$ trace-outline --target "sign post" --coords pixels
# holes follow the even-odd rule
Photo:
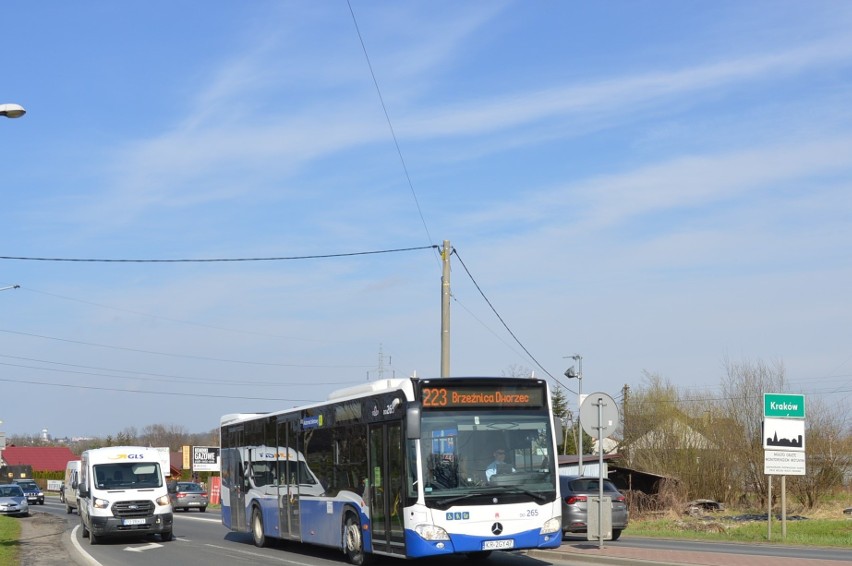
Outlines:
[[[618,408],[613,398],[607,394],[598,392],[587,396],[580,406],[580,421],[583,428],[590,436],[596,434],[598,439],[599,465],[599,495],[597,499],[597,538],[600,550],[603,546],[603,539],[612,537],[612,526],[611,521],[612,511],[611,498],[603,496],[603,440],[613,434],[619,425],[619,413]],[[587,527],[587,540],[594,540],[592,531]],[[589,525],[591,524],[592,514],[589,514]],[[608,529],[608,535],[603,529]],[[590,508],[592,502],[590,497]]]
[[[772,499],[771,495],[772,475],[781,475],[782,540],[786,540],[786,475],[806,475],[805,440],[805,395],[790,394],[764,393],[763,405],[764,411],[763,441],[764,451],[764,472],[768,476],[768,531],[767,538],[771,541]]]

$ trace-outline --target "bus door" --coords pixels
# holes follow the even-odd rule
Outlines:
[[[369,476],[373,551],[405,555],[403,515],[404,493],[404,456],[402,426],[400,422],[370,425]]]
[[[230,480],[229,499],[231,511],[231,521],[230,528],[235,531],[244,532],[248,530],[246,519],[245,494],[247,489],[247,482],[245,466],[243,459],[243,448],[229,448],[230,456],[227,460],[227,472]],[[231,430],[229,434],[229,446],[243,447],[244,435],[242,430]]]
[[[299,485],[298,460],[293,457],[299,453],[297,440],[299,435],[291,422],[281,420],[277,425],[278,446],[284,449],[279,451],[277,463],[280,477],[278,483],[279,520],[281,527],[281,537],[300,540]]]

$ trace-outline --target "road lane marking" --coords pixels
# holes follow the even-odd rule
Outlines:
[[[247,551],[210,544],[205,544],[205,546],[227,551],[229,552],[243,554],[254,557],[262,558],[265,560],[273,559],[280,563],[291,564],[298,566],[315,566],[315,564],[305,563],[260,553]]]

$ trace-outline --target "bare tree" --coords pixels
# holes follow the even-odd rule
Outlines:
[[[153,424],[145,427],[139,437],[140,444],[155,447],[169,447],[170,451],[177,452],[185,445],[189,444],[190,435],[184,426],[180,425],[171,425]]]
[[[844,446],[843,433],[845,426],[845,418],[839,418],[837,408],[830,408],[819,398],[809,398],[807,404],[807,417],[806,474],[801,476],[790,476],[788,486],[800,504],[807,508],[813,508],[822,496],[842,486],[844,475],[850,467],[852,459],[848,444]]]
[[[763,425],[763,393],[785,393],[788,387],[783,364],[779,360],[769,365],[761,361],[754,362],[750,361],[734,362],[726,359],[726,374],[722,384],[723,397],[721,405],[731,425],[719,431],[719,442],[728,449],[735,469],[731,477],[746,499],[752,494],[758,497],[760,507],[765,507],[768,491],[768,480],[764,472]]]
[[[531,369],[525,366],[514,364],[510,364],[506,369],[501,372],[502,377],[530,377],[535,374]]]

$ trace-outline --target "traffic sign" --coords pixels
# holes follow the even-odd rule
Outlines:
[[[805,420],[801,419],[771,418],[764,419],[763,442],[764,450],[785,451],[805,451]]]
[[[765,450],[764,475],[779,475],[783,476],[790,475],[806,475],[806,458],[804,452],[779,451]]]
[[[805,419],[805,402],[804,395],[792,394],[784,394],[764,393],[764,417],[787,418],[794,418]]]
[[[580,423],[584,431],[594,438],[607,438],[614,433],[619,425],[619,412],[616,404],[612,397],[605,393],[598,392],[587,395],[580,407]]]

